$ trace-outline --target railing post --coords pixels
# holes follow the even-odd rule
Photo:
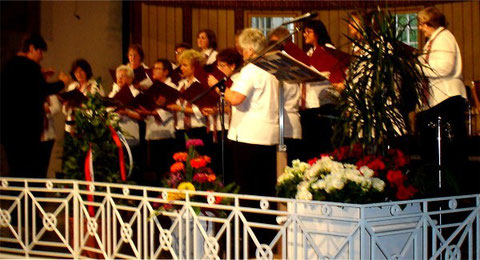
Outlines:
[[[26,248],[25,253],[25,257],[28,258],[29,258],[29,249],[28,251],[29,245],[29,233],[30,235],[29,228],[29,222],[28,224],[29,217],[28,219],[29,213],[28,199],[29,195],[29,188],[28,181],[26,180],[24,181],[25,193],[25,212],[24,210],[25,216],[25,246]],[[33,221],[32,228],[34,224],[35,226],[35,222],[33,219],[32,223]]]
[[[72,220],[73,226],[72,234],[73,240],[73,250],[74,248],[73,256],[74,260],[79,258],[79,228],[79,199],[78,199],[80,195],[77,181],[73,181],[73,189],[74,193],[73,200],[73,222]]]

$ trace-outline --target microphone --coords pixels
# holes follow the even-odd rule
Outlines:
[[[306,13],[301,16],[295,18],[289,21],[283,23],[281,26],[288,24],[297,22],[316,17],[319,14],[315,12],[312,13]]]
[[[226,77],[224,77],[214,85],[210,88],[214,88],[218,87],[219,88],[221,92],[225,92],[226,87],[225,82],[229,79]]]

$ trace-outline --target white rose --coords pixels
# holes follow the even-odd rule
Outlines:
[[[298,166],[299,170],[303,172],[309,169],[310,167],[310,165],[309,164],[304,162],[300,162]]]
[[[339,190],[343,189],[345,183],[344,182],[341,178],[334,178],[332,182],[332,186],[336,189]]]
[[[312,183],[312,188],[318,190],[320,189],[323,190],[326,188],[325,180],[321,179],[319,180],[313,184]]]
[[[308,189],[310,185],[311,184],[307,181],[304,181],[300,182],[297,186],[297,190],[300,191],[308,191]]]
[[[382,192],[384,190],[385,186],[385,182],[382,180],[378,178],[373,178],[372,181],[372,185],[375,190]]]
[[[298,159],[294,160],[292,162],[292,167],[297,168],[298,168],[300,164],[300,160]]]
[[[359,169],[360,171],[366,178],[370,178],[374,176],[374,171],[366,166],[363,166]]]
[[[364,177],[360,175],[357,175],[351,180],[358,184],[362,184],[365,178]]]
[[[296,199],[303,200],[312,200],[312,195],[308,190],[304,191],[306,190],[299,190],[296,195]]]

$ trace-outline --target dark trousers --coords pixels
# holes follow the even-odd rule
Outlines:
[[[336,122],[336,120],[332,117],[337,117],[339,114],[334,104],[329,104],[318,108],[307,109],[300,112],[302,129],[303,151],[302,160],[305,161],[314,157],[318,157],[320,154],[330,152],[333,150],[332,140],[333,132],[333,128]]]
[[[229,143],[232,153],[233,173],[235,182],[240,186],[240,194],[248,194],[266,196],[275,196],[276,172],[276,145],[269,146],[249,144],[240,142],[230,141]],[[271,230],[256,228],[251,228],[256,236],[262,244],[269,244],[277,232]],[[270,215],[250,213],[244,213],[245,218],[249,221],[262,223],[275,224],[275,217]],[[241,206],[259,208],[259,201],[240,201]],[[249,239],[249,258],[254,257],[256,248],[252,241]],[[276,209],[274,203],[270,203],[270,209]]]
[[[147,151],[145,152],[147,156],[146,161],[146,169],[144,173],[144,182],[148,185],[158,186],[166,173],[169,172],[170,167],[174,162],[173,157],[174,151],[175,139],[171,138],[170,139],[154,140],[147,140],[146,147]]]
[[[460,96],[454,96],[427,110],[417,114],[417,126],[420,143],[420,153],[423,164],[427,167],[427,171],[434,173],[438,170],[438,146],[437,133],[438,129],[437,126],[438,117],[441,117],[441,158],[442,168],[454,175],[464,172],[467,161],[466,145],[467,133],[465,121],[465,116],[466,106],[465,99]]]
[[[302,158],[302,139],[285,138],[284,140],[285,144],[287,147],[287,164],[290,165],[291,165],[292,161],[293,160]]]
[[[275,196],[276,172],[276,145],[270,145],[272,146],[249,144],[240,142],[230,141],[231,146],[233,169],[233,177],[235,181],[240,187],[240,193],[245,194],[268,196]]]
[[[41,168],[44,172],[44,177],[42,178],[46,178],[47,176],[48,169],[51,155],[52,149],[55,141],[53,140],[48,140],[50,141],[41,142],[41,154],[38,156],[41,156]]]

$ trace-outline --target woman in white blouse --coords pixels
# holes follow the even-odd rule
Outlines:
[[[424,71],[429,80],[428,85],[428,106],[421,112],[417,114],[417,124],[422,144],[420,145],[422,158],[426,163],[438,164],[438,152],[436,146],[437,138],[436,129],[429,126],[432,123],[436,124],[440,116],[442,121],[442,126],[446,131],[450,131],[450,134],[444,135],[442,139],[442,164],[447,167],[450,165],[460,169],[467,160],[467,156],[465,152],[465,146],[467,132],[465,122],[466,98],[466,90],[463,82],[462,71],[462,60],[460,50],[454,36],[450,31],[446,29],[446,20],[444,15],[435,7],[429,7],[422,10],[418,13],[418,28],[428,40],[425,45],[423,50],[424,52],[421,61],[425,66]]]
[[[240,185],[241,193],[271,196],[275,196],[276,170],[276,146],[279,140],[278,109],[278,82],[275,77],[252,63],[243,67],[230,89],[226,89],[225,98],[232,106],[232,117],[229,130],[228,137],[232,144],[234,177],[236,182]],[[247,28],[239,35],[239,43],[242,48],[242,56],[245,61],[255,58],[267,46],[267,41],[264,35],[257,29]]]
[[[215,33],[212,30],[208,29],[204,29],[199,32],[197,36],[197,44],[201,51],[201,52],[205,59],[205,65],[209,65],[213,64],[216,60],[216,57],[218,53],[216,50],[217,46],[216,37]]]
[[[209,140],[205,137],[207,132],[205,118],[202,112],[198,106],[180,97],[175,104],[170,104],[166,107],[174,114],[174,121],[176,132],[177,151],[183,151],[185,148],[185,133],[191,138],[196,138],[201,139],[207,144]],[[196,70],[201,70],[204,60],[202,55],[197,51],[192,49],[190,50],[185,50],[179,58],[180,62],[180,67],[183,79],[178,82],[177,90],[181,93],[188,91],[191,87],[204,89],[195,75]],[[206,152],[204,147],[203,151],[200,152]]]
[[[72,91],[76,89],[80,91],[83,95],[87,96],[89,94],[95,94],[98,92],[101,96],[105,95],[103,88],[96,81],[93,77],[92,69],[89,63],[84,59],[78,59],[73,62],[70,73],[71,76],[74,81],[67,86],[67,92]],[[62,111],[66,117],[65,131],[71,134],[74,134],[73,120],[74,122],[73,113],[74,106],[73,108],[68,102],[63,104]]]

